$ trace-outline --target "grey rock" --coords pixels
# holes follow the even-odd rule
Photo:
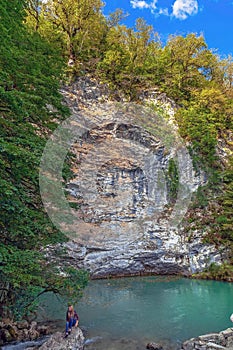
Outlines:
[[[24,321],[17,322],[17,328],[21,330],[24,329],[28,329],[29,328],[29,324],[26,320],[22,320]]]
[[[209,342],[205,345],[207,345],[207,349],[211,350],[220,349],[227,349],[225,347],[211,342]]]
[[[229,347],[231,346],[232,348],[233,344],[233,335],[229,337],[227,337],[226,342],[226,346]]]
[[[210,334],[202,335],[196,338],[193,338],[184,342],[183,342],[181,350],[203,349],[207,350],[224,349],[233,349],[231,341],[233,338],[233,328],[229,328],[219,333],[214,333]]]
[[[163,347],[159,344],[152,342],[150,343],[148,343],[146,347],[146,349],[153,350],[163,350]]]
[[[233,335],[233,328],[227,328],[227,329],[221,332],[221,333],[225,338],[232,337]]]
[[[192,340],[185,341],[182,346],[182,349],[187,350],[193,350],[194,348],[194,342],[193,340],[195,339],[190,339]]]
[[[215,341],[219,339],[219,334],[217,333],[210,333],[210,334],[198,336],[200,337],[198,338],[202,341]]]
[[[44,343],[39,349],[42,350],[52,350],[50,349],[57,350],[83,350],[84,346],[84,337],[82,332],[80,328],[73,328],[71,334],[66,338],[64,338],[64,334],[60,333],[62,332],[57,332],[52,335],[49,339],[49,340]]]
[[[30,340],[34,340],[38,338],[40,335],[38,331],[34,329],[30,329],[28,332],[28,336]]]
[[[37,330],[41,336],[43,336],[49,334],[49,330],[48,326],[44,325],[41,325],[37,327]]]

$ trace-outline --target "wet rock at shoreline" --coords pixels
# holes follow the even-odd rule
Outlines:
[[[41,350],[52,350],[50,349],[57,350],[69,350],[67,349],[74,350],[83,350],[84,348],[84,340],[85,342],[84,336],[81,329],[79,328],[73,328],[71,334],[66,338],[64,338],[64,333],[58,332],[54,333],[43,345],[38,348]]]
[[[199,336],[199,337],[188,340],[183,343],[182,346],[181,350],[191,350],[195,349],[202,350],[209,350],[226,349],[233,350],[233,328],[229,328],[219,333],[213,333]]]
[[[150,343],[148,343],[146,347],[146,349],[153,350],[163,350],[163,347],[159,344],[152,342]]]

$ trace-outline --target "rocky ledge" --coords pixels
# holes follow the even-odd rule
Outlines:
[[[219,333],[213,333],[205,335],[202,335],[196,338],[193,338],[184,342],[182,346],[181,350],[194,350],[192,349],[201,350],[211,350],[224,349],[233,350],[233,328],[229,328]]]
[[[30,341],[32,341],[49,334],[52,331],[48,325],[41,325],[38,323],[34,321],[30,323],[24,320],[25,321],[15,322],[10,321],[12,320],[4,319],[0,324],[0,345],[2,345],[6,343],[17,341],[21,341],[26,339]]]
[[[44,350],[83,350],[84,348],[84,336],[82,330],[79,328],[73,328],[71,334],[66,338],[64,338],[64,333],[58,332],[54,333],[42,346],[37,347],[37,349]],[[28,348],[28,350],[35,350],[35,347],[31,348]]]
[[[233,350],[233,328],[229,328],[219,333],[212,333],[204,335],[194,338],[192,338],[184,342],[183,342],[182,346],[180,350],[217,350],[224,349]],[[146,349],[153,350],[164,350],[163,346],[161,344],[153,342],[151,342],[147,344]]]

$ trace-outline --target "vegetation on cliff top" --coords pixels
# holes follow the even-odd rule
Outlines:
[[[175,101],[179,107],[175,116],[180,129],[181,136],[190,142],[190,150],[195,161],[203,166],[212,177],[204,195],[208,194],[209,202],[196,204],[198,208],[202,207],[209,214],[202,217],[206,219],[205,225],[211,228],[206,239],[219,245],[224,244],[232,251],[233,232],[232,227],[233,168],[231,160],[221,162],[216,152],[219,138],[228,150],[232,147],[229,130],[232,130],[233,76],[233,64],[232,57],[221,59],[207,47],[203,36],[192,34],[185,36],[171,36],[164,47],[160,42],[158,33],[142,19],[138,19],[133,29],[120,24],[124,14],[120,9],[107,18],[100,12],[104,4],[99,0],[62,1],[54,0],[43,1],[39,0],[14,0],[8,1],[0,0],[0,111],[1,135],[0,144],[1,152],[0,187],[1,214],[0,223],[0,273],[1,277],[0,290],[1,311],[8,312],[13,310],[15,314],[23,315],[32,307],[37,295],[48,290],[64,293],[67,279],[61,278],[56,267],[41,252],[41,248],[48,244],[64,241],[65,237],[54,228],[44,212],[39,193],[38,172],[40,159],[47,136],[68,113],[62,104],[59,88],[62,80],[67,76],[69,80],[78,76],[88,74],[100,80],[108,83],[112,91],[122,91],[129,101],[136,101],[142,90],[156,89],[165,93]],[[68,291],[72,293],[77,288],[82,288],[86,282],[86,273],[70,271],[65,272],[73,283]]]

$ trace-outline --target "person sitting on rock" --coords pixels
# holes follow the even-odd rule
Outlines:
[[[71,333],[72,327],[77,327],[79,322],[79,318],[77,312],[74,310],[73,305],[69,304],[68,307],[66,314],[66,324],[65,337],[66,337]]]

